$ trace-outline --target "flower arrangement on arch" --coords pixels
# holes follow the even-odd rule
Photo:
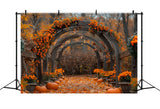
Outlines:
[[[125,71],[121,73],[120,73],[118,77],[118,81],[121,82],[130,82],[131,80],[132,74],[133,73],[129,71]]]
[[[67,18],[60,20],[55,20],[51,26],[51,28],[55,30],[55,29],[59,29],[70,26],[72,23],[75,23],[81,19],[78,19],[77,17],[73,17],[71,18]]]
[[[53,39],[55,34],[57,31],[57,29],[59,29],[63,28],[68,27],[73,23],[77,24],[78,21],[80,21],[80,18],[74,17],[70,18],[66,18],[61,20],[54,20],[54,21],[50,26],[50,27],[47,31],[39,32],[36,34],[34,34],[34,38],[32,39],[34,43],[35,46],[30,50],[37,55],[37,56],[41,58],[45,57],[47,52],[48,52],[48,48],[49,49],[51,44],[50,44],[52,40]],[[39,61],[38,59],[37,61]]]
[[[108,31],[109,28],[103,25],[105,24],[102,23],[98,24],[98,21],[94,20],[90,20],[90,23],[88,24],[90,27],[89,31],[93,33],[97,31]]]
[[[98,31],[99,32],[108,32],[110,36],[111,35],[114,35],[115,39],[119,42],[121,41],[120,38],[119,34],[112,29],[109,29],[109,27],[105,26],[104,23],[100,22],[99,24],[97,20],[93,20],[93,19],[89,21],[91,22],[87,25],[89,25],[89,31],[92,33],[94,33]]]

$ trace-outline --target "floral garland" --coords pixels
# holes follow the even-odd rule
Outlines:
[[[71,18],[70,19],[68,18],[60,20],[55,20],[48,30],[40,33],[38,33],[34,35],[35,37],[34,36],[33,41],[35,46],[30,50],[34,53],[36,53],[37,57],[38,57],[42,58],[46,56],[46,52],[47,53],[49,49],[51,44],[51,40],[53,39],[56,32],[58,30],[62,28],[68,27],[72,24],[74,23],[77,24],[77,22],[81,19],[76,18],[78,17],[75,17]],[[36,60],[37,63],[40,63],[39,60]]]
[[[90,20],[90,23],[88,24],[90,28],[89,29],[90,32],[94,33],[98,31],[99,32],[109,32],[109,34],[114,36],[118,42],[122,41],[120,39],[120,36],[116,33],[118,32],[114,32],[114,30],[108,28],[110,27],[105,26],[104,23],[100,22],[99,24],[96,20]]]
[[[54,36],[57,31],[57,30],[68,27],[72,24],[77,24],[81,19],[76,18],[78,17],[74,17],[72,18],[67,18],[60,20],[56,20],[51,24],[49,29],[46,31],[39,33],[35,34],[33,40],[33,41],[35,45],[31,50],[32,51],[35,53],[36,53],[37,56],[41,58],[45,57],[47,52],[50,47],[51,43],[51,41],[54,37]],[[111,29],[110,28],[110,31],[108,27],[103,24],[105,23],[99,23],[95,20],[91,20],[89,24],[88,24],[90,28],[89,29],[90,32],[95,33],[97,31],[105,32],[109,32],[110,35],[114,35],[117,41],[120,42],[120,38],[118,34]]]
[[[59,29],[63,28],[68,27],[73,23],[76,23],[77,25],[77,21],[81,20],[76,17],[72,17],[70,20],[70,18],[66,18],[62,20],[55,20],[51,26],[52,29]]]

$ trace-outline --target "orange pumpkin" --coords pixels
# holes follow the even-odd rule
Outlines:
[[[111,88],[112,87],[106,86],[105,89],[107,90]]]
[[[60,84],[60,81],[55,81],[55,83]]]
[[[36,86],[34,92],[38,93],[36,92],[41,93],[46,93],[48,91],[46,87],[47,86]]]
[[[121,91],[122,93],[121,88],[111,88],[107,90],[106,93],[121,93]]]
[[[98,79],[99,78],[94,78],[94,81],[97,81]]]
[[[36,86],[35,89],[37,92],[40,88],[40,86]]]
[[[112,88],[113,88],[113,85],[111,84],[107,85]]]
[[[31,93],[27,90],[25,90],[25,93]]]
[[[34,89],[33,93],[39,93],[39,91],[35,90]]]
[[[64,80],[60,78],[59,81],[60,81]]]
[[[103,79],[98,79],[97,83],[98,82],[99,83],[103,82]]]
[[[46,85],[47,89],[52,89],[57,90],[59,88],[58,84],[54,82],[55,83],[48,82]]]
[[[49,93],[55,93],[55,90],[49,90]]]
[[[26,92],[25,91],[21,91],[22,94]]]
[[[62,80],[63,79],[66,77],[62,76]]]

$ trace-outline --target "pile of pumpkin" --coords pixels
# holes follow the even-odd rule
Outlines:
[[[54,82],[49,82],[44,86],[36,86],[33,92],[34,93],[48,93],[53,90],[57,90],[59,87],[60,81],[62,81],[61,77],[58,82],[58,80]]]
[[[110,84],[108,84],[105,89],[106,89],[106,92],[104,93],[122,93],[122,92],[121,88],[116,88],[114,87]],[[102,78],[98,79],[99,78],[94,78],[94,81],[97,81],[99,83],[103,82],[103,79]]]

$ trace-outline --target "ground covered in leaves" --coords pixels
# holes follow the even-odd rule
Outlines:
[[[100,81],[96,80],[98,79],[94,77],[96,76],[86,75],[80,75],[76,76],[64,76],[63,80],[61,77],[58,81],[59,81],[59,88],[56,90],[50,90],[49,93],[106,93],[106,90],[113,87],[111,86],[113,85],[108,84],[108,82]]]

